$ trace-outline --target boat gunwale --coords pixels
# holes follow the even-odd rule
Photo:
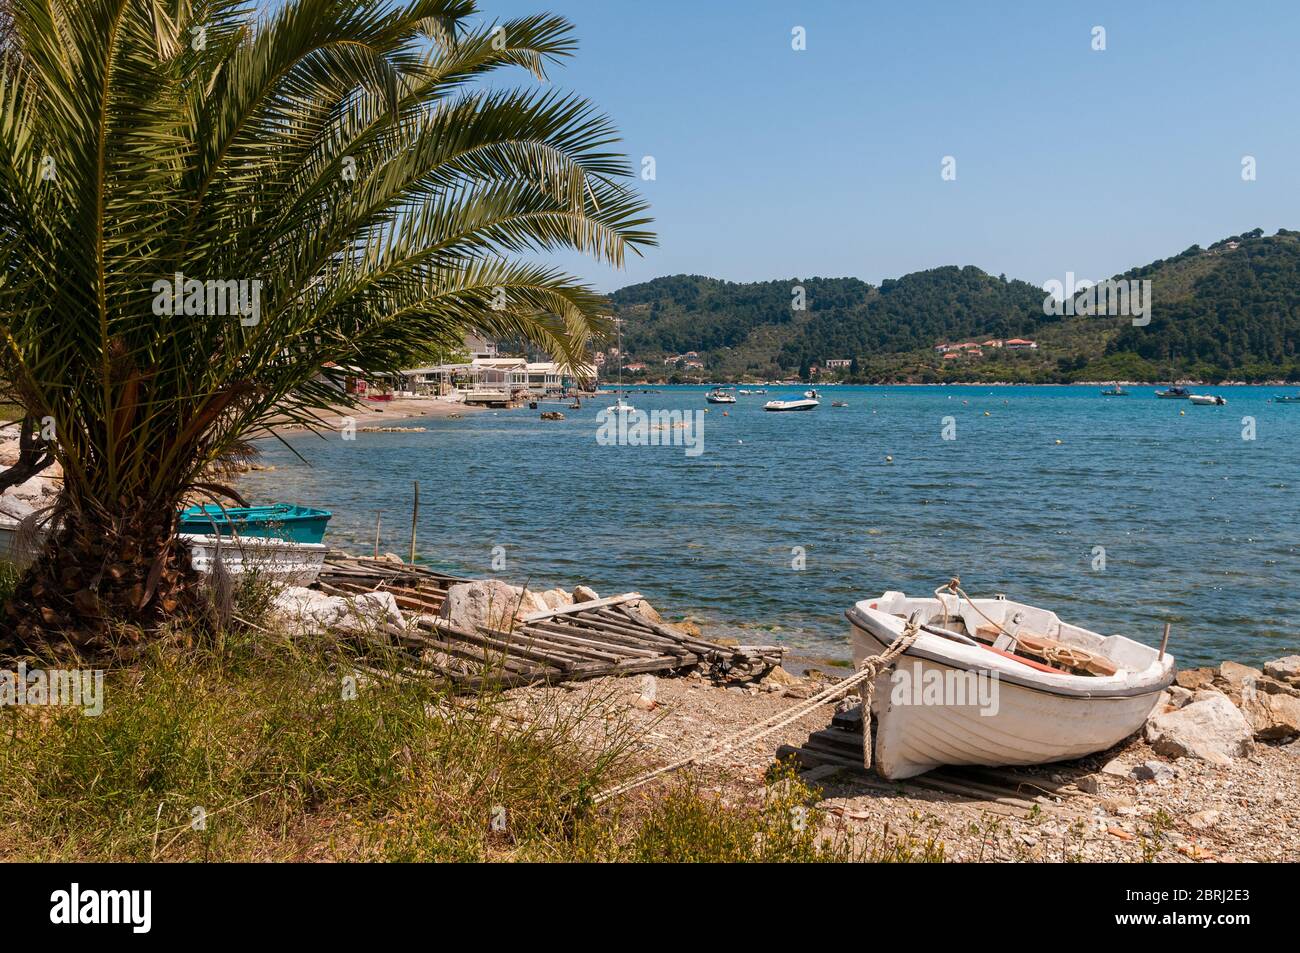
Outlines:
[[[1167,656],[1171,661],[1168,671],[1153,683],[1092,691],[1067,685],[1052,685],[1047,681],[1005,671],[990,665],[985,670],[996,675],[999,681],[1052,696],[1095,700],[1132,698],[1148,695],[1157,695],[1174,682],[1175,672],[1171,656]],[[903,655],[920,658],[950,668],[966,671],[976,671],[975,667],[943,653],[932,651],[912,644]],[[845,610],[845,617],[856,630],[863,632],[884,649],[892,642],[884,641],[874,632],[866,619],[858,615],[858,610],[856,604]],[[1071,677],[1066,673],[1062,673],[1062,677]]]

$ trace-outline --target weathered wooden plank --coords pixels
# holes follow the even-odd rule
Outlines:
[[[638,601],[643,598],[639,593],[629,592],[621,595],[564,606],[527,615],[523,617],[522,622],[529,623],[542,620],[561,615],[566,615],[606,606],[615,605],[630,601]]]
[[[505,631],[480,626],[479,631],[504,643],[534,645],[543,650],[571,658],[578,663],[596,661],[610,664],[622,657],[610,652],[603,652],[589,648],[565,643],[552,639],[545,633],[527,627]]]
[[[539,667],[537,662],[530,664],[497,652],[490,653],[475,645],[451,640],[436,639],[413,632],[408,632],[401,637],[455,656],[467,659],[482,665],[507,668],[513,671],[536,673]],[[557,673],[563,670],[557,666],[552,666]]]
[[[627,606],[621,604],[617,610],[626,615],[633,621],[647,628],[656,633],[672,639],[698,653],[713,655],[720,654],[726,657],[734,654],[730,648],[686,635],[682,632],[674,630],[660,623],[654,622]]]
[[[562,633],[552,632],[530,624],[515,638],[522,639],[532,639],[542,644],[552,645],[590,657],[611,663],[619,662],[635,652],[627,647],[615,646],[589,639],[568,636]],[[646,655],[656,654],[647,652]]]
[[[614,616],[599,609],[596,613],[584,614],[568,617],[565,624],[589,626],[633,638],[643,643],[657,644],[666,647],[670,646],[689,651],[680,639],[659,634],[650,629],[638,626],[625,617]]]
[[[669,655],[679,659],[685,656],[686,650],[680,648],[645,643],[611,633],[597,632],[593,635],[592,630],[567,626],[560,626],[545,622],[530,624],[525,631],[540,629],[555,638],[571,641],[576,644],[612,650],[624,655],[651,656],[659,657]]]
[[[554,666],[564,671],[571,671],[581,664],[568,657],[552,652],[547,652],[530,646],[510,643],[479,633],[470,633],[433,623],[432,629],[452,640],[472,643],[481,647],[490,648],[508,655],[513,655]]]

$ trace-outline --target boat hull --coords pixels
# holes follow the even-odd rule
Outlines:
[[[289,504],[278,504],[250,507],[225,507],[209,504],[204,506],[191,506],[182,511],[178,524],[178,533],[201,535],[219,533],[223,536],[259,537],[283,539],[299,543],[318,544],[322,542],[331,515],[328,511]]]
[[[219,553],[221,565],[232,576],[255,574],[286,585],[308,586],[315,582],[323,566],[328,549],[327,545],[261,537],[237,537],[189,534],[178,534],[178,539],[189,547],[191,567],[203,574],[211,574],[215,568]]]
[[[1096,696],[1056,694],[1027,677],[1023,682],[1010,681],[1001,662],[984,669],[943,658],[943,646],[930,636],[925,656],[913,654],[915,646],[877,679],[872,710],[876,731],[873,752],[876,771],[888,780],[912,777],[943,765],[995,766],[1040,764],[1074,759],[1109,748],[1140,729],[1172,676],[1172,660],[1165,676],[1133,692]],[[882,651],[898,637],[896,631],[850,615],[855,665]],[[972,675],[984,678],[985,696],[972,690],[961,704],[937,697],[933,703],[917,686],[952,684],[953,678],[970,679]]]
[[[197,534],[178,534],[178,539],[189,546],[192,568],[206,576],[214,570],[219,542],[222,565],[229,574],[237,577],[251,572],[286,585],[308,586],[316,581],[329,549],[327,545],[246,536],[234,537]],[[28,545],[23,545],[17,523],[0,520],[0,558],[22,569],[29,565],[44,543],[43,536],[39,536]]]
[[[764,410],[770,412],[791,412],[810,411],[816,409],[819,405],[819,401],[808,399],[803,400],[783,401],[771,401],[764,405]]]

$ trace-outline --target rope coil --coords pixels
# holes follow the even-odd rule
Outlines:
[[[871,712],[876,678],[913,644],[921,633],[922,616],[918,609],[908,620],[900,634],[884,652],[864,659],[855,673],[841,682],[827,688],[792,709],[777,713],[719,743],[713,748],[706,748],[605,790],[593,797],[593,803],[598,804],[641,787],[653,780],[692,764],[705,764],[714,761],[743,744],[752,743],[796,721],[826,702],[837,699],[865,681],[868,685],[863,695],[863,765],[869,769],[873,762],[870,736]]]

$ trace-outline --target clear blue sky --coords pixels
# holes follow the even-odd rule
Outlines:
[[[545,11],[564,15],[576,24],[579,53],[552,73],[552,83],[587,94],[619,123],[629,156],[655,156],[658,180],[640,183],[653,208],[661,246],[617,273],[574,255],[557,262],[606,291],[668,273],[697,273],[733,280],[852,275],[872,282],[943,264],[968,264],[1038,283],[1072,272],[1092,280],[1248,229],[1300,228],[1300,4],[1292,2],[1217,3],[1207,2],[869,2],[865,0],[479,0],[488,19]],[[1243,182],[1240,165],[1245,154],[1257,158],[1257,181]],[[791,29],[806,28],[807,50],[791,50]],[[956,157],[956,181],[941,180],[941,160]],[[1093,26],[1106,29],[1106,51],[1091,50]]]

